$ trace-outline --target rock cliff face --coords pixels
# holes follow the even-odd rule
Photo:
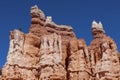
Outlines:
[[[36,5],[32,7],[30,12],[31,16],[31,25],[30,30],[28,34],[24,34],[24,33],[18,30],[15,30],[11,31],[10,36],[10,45],[6,63],[5,64],[2,70],[2,80],[120,80],[120,56],[118,53],[117,47],[114,41],[110,37],[106,35],[101,22],[97,23],[98,22],[93,21],[92,26],[92,33],[94,38],[90,45],[91,46],[87,46],[85,41],[83,40],[85,39],[77,39],[73,31],[72,27],[64,25],[59,25],[55,24],[52,20],[52,17],[48,16],[46,18],[44,14]]]

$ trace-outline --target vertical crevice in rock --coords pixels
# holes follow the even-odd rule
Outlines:
[[[68,70],[69,62],[70,50],[70,43],[68,43],[66,51],[67,51],[67,56],[65,60],[65,68],[67,72],[66,75],[67,80],[69,79],[69,75]]]

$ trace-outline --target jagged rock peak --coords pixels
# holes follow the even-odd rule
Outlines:
[[[31,17],[36,17],[40,18],[45,19],[45,15],[42,10],[39,9],[37,5],[33,5],[35,6],[32,6],[30,11]]]
[[[101,22],[98,23],[94,20],[92,23],[92,28],[99,28],[103,29],[103,26]]]
[[[46,23],[51,23],[52,21],[52,16],[47,16],[46,21]]]
[[[97,23],[98,22],[94,21],[92,23],[92,33],[94,38],[103,38],[104,35],[105,37],[105,32],[103,28],[103,26],[101,22]]]
[[[96,31],[102,31],[104,34],[105,32],[103,28],[103,26],[101,22],[98,23],[94,20],[92,23],[92,29],[96,29]]]
[[[31,8],[31,18],[32,16],[31,22],[30,33],[31,33],[38,36],[39,37],[40,37],[45,34],[57,33],[58,34],[63,36],[74,37],[75,37],[75,35],[71,26],[61,25],[56,24],[52,19],[52,16],[48,16],[46,17],[42,11],[37,7],[37,5],[36,5],[32,7]]]

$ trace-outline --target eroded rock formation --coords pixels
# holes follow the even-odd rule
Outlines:
[[[58,25],[52,21],[52,17],[51,16],[45,17],[44,13],[36,6],[36,5],[32,7],[30,12],[31,16],[31,23],[30,30],[28,34],[24,34],[24,33],[18,30],[15,30],[11,31],[10,36],[10,45],[6,63],[5,64],[2,70],[2,80],[120,80],[120,56],[118,53],[117,47],[114,41],[110,37],[106,35],[101,22],[97,23],[98,22],[93,21],[92,26],[92,33],[94,38],[90,45],[91,46],[87,46],[85,41],[83,40],[85,39],[77,39],[73,31],[72,27],[64,25]]]
[[[120,65],[119,60],[117,47],[114,41],[108,36],[106,36],[105,32],[101,23],[102,22],[96,23],[94,20],[92,26],[92,31],[94,38],[95,39],[91,42],[90,47],[90,49],[89,50],[92,57],[91,58],[91,65],[93,74],[95,74],[96,78],[96,79],[101,80],[118,80],[120,76]]]
[[[80,39],[74,39],[70,41],[70,45],[69,48],[70,46],[69,50],[70,50],[68,57],[68,62],[69,60],[68,65],[68,69],[67,67],[68,75],[68,80],[85,80],[83,79],[88,80],[90,77],[89,73],[90,74],[91,74],[90,67],[89,55],[87,47],[85,41],[82,39],[78,40]]]

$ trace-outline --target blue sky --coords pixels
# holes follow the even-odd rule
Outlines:
[[[91,24],[93,20],[100,21],[102,22],[107,35],[111,36],[115,41],[117,44],[119,50],[120,52],[120,0],[18,0],[0,0],[0,41],[0,66],[1,68],[4,64],[6,60],[7,55],[9,46],[9,34],[11,30],[22,28],[22,30],[23,32],[28,33],[30,26],[31,17],[30,16],[30,7],[36,4],[37,4],[39,8],[43,10],[46,15],[47,16],[51,16],[53,17],[53,21],[58,24],[64,24],[72,26],[77,37],[80,38],[84,38],[86,41],[87,45],[89,45],[92,39],[93,39],[91,31]]]

